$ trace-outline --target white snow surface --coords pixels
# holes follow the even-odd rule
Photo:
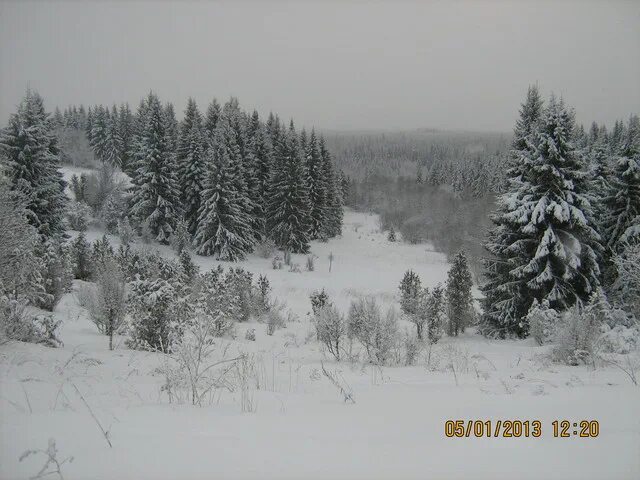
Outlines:
[[[256,411],[242,414],[239,391],[218,390],[213,400],[202,407],[171,403],[161,389],[164,379],[156,370],[164,362],[160,354],[128,350],[118,338],[116,351],[109,352],[107,337],[100,335],[73,294],[65,295],[54,314],[65,322],[60,330],[64,348],[54,349],[14,342],[0,346],[0,479],[24,479],[37,474],[44,461],[36,455],[19,462],[20,453],[33,448],[46,449],[48,438],[56,439],[59,460],[73,455],[74,461],[61,466],[65,479],[459,479],[640,479],[640,389],[616,368],[569,367],[550,363],[546,347],[538,347],[533,340],[487,340],[470,329],[458,338],[444,338],[434,347],[427,367],[426,351],[415,367],[378,368],[364,363],[337,362],[323,353],[309,320],[309,292],[324,287],[336,305],[345,312],[351,300],[363,295],[375,295],[382,304],[397,306],[397,287],[404,272],[411,267],[428,287],[446,280],[447,260],[427,246],[391,243],[378,231],[377,216],[346,211],[342,237],[311,246],[316,257],[315,272],[304,271],[305,255],[293,255],[302,273],[271,269],[271,261],[253,256],[239,265],[270,278],[274,296],[286,302],[299,319],[268,337],[265,325],[254,321],[237,325],[235,339],[221,340],[233,352],[252,352],[264,382],[260,390],[252,389]],[[542,420],[541,438],[445,438],[444,423],[448,420]],[[552,420],[599,420],[601,432],[597,438],[553,438]],[[355,404],[345,403],[336,388],[319,372],[321,360],[329,371],[340,373],[353,392]],[[111,449],[74,386],[80,391],[101,425],[110,432]],[[204,270],[218,264],[213,259],[193,256]],[[256,329],[256,342],[244,340],[247,328]],[[89,241],[103,234],[97,230],[88,232]],[[331,252],[335,258],[330,273],[328,256]],[[168,247],[159,247],[167,255],[174,255]]]

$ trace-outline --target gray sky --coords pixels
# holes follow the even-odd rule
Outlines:
[[[194,96],[203,110],[214,96],[223,101],[234,94],[245,108],[279,112],[285,120],[292,116],[298,124],[330,129],[433,128],[510,131],[529,83],[538,82],[545,96],[554,90],[576,109],[579,122],[610,122],[640,111],[640,1],[562,2],[412,2],[408,1],[368,2],[361,1],[233,2],[4,2],[0,1],[0,124],[4,124],[28,85],[40,91],[51,110],[55,105],[130,102],[135,109],[140,98],[153,88],[165,101],[173,101],[180,116],[188,96]]]

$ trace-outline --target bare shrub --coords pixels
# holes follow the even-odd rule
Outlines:
[[[391,351],[396,340],[397,330],[397,315],[395,310],[391,307],[384,316],[373,298],[366,298],[352,302],[349,311],[347,329],[349,337],[358,340],[365,349],[370,362],[383,366],[390,358]]]
[[[313,320],[316,330],[318,339],[324,346],[329,353],[331,353],[336,360],[340,361],[340,357],[341,343],[347,331],[347,326],[344,316],[336,308],[331,305],[327,305],[319,309],[315,315]]]
[[[222,348],[217,342],[217,329],[205,315],[196,315],[179,341],[174,344],[170,356],[166,357],[166,361],[161,370],[165,377],[165,383],[161,390],[167,393],[170,402],[182,403],[188,401],[193,405],[202,406],[212,399],[211,393],[216,389],[223,388],[233,391],[233,383],[229,374],[235,369],[235,363],[243,356],[237,356],[232,358],[228,357],[228,348]]]
[[[33,455],[41,455],[45,457],[45,462],[37,474],[30,478],[33,479],[39,479],[47,477],[51,475],[57,475],[61,480],[63,479],[62,470],[62,466],[66,463],[70,463],[74,460],[73,456],[62,459],[58,459],[58,451],[56,445],[55,439],[50,438],[48,442],[48,446],[46,450],[38,449],[31,449],[24,452],[20,455],[19,460],[21,462]]]
[[[123,325],[126,311],[126,293],[124,276],[117,265],[114,260],[108,260],[98,274],[95,288],[91,294],[84,294],[88,303],[87,307],[92,321],[97,326],[99,331],[109,337],[109,349],[113,351],[113,336],[118,333]]]
[[[252,329],[247,329],[245,333],[245,340],[252,341],[256,341],[256,333],[254,328],[250,328]]]

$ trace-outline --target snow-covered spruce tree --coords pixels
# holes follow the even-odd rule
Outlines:
[[[497,251],[503,254],[498,260],[507,261],[508,273],[504,276],[495,280],[484,302],[491,309],[491,290],[512,292],[507,315],[499,316],[496,327],[522,335],[527,333],[527,325],[523,320],[534,298],[540,301],[547,299],[551,308],[561,312],[580,300],[585,301],[599,284],[599,261],[602,250],[594,224],[592,208],[588,197],[589,179],[585,164],[573,145],[574,117],[562,102],[552,97],[540,123],[539,131],[527,140],[527,149],[521,152],[523,172],[519,181],[512,183],[513,191],[502,200],[507,207],[501,214],[502,224],[506,227],[502,232],[501,243]]]
[[[436,343],[444,334],[446,324],[447,320],[445,300],[445,292],[440,283],[429,292],[427,300],[427,312],[428,324],[427,328],[428,338],[431,343]]]
[[[121,148],[120,155],[120,165],[122,170],[131,176],[133,172],[133,168],[131,156],[131,150],[133,135],[133,117],[128,103],[124,103],[120,105],[118,113],[118,131],[121,142],[120,144]]]
[[[110,111],[101,105],[95,107],[93,112],[90,129],[88,132],[88,137],[90,145],[95,155],[100,161],[106,162],[107,142],[110,120]]]
[[[300,137],[305,139],[306,145],[302,147],[306,163],[307,185],[309,194],[310,210],[310,223],[309,238],[313,239],[326,238],[325,234],[329,234],[328,221],[328,180],[325,176],[323,160],[317,138],[314,130],[312,130],[308,143],[305,137]]]
[[[104,139],[102,147],[102,152],[101,160],[110,164],[115,167],[122,168],[122,156],[123,148],[121,135],[119,127],[119,119],[117,107],[113,105],[111,113],[105,117],[104,134]]]
[[[269,183],[267,205],[267,228],[269,236],[274,240],[279,248],[295,253],[307,253],[309,249],[309,212],[310,208],[307,188],[305,167],[299,149],[298,138],[292,122],[286,134],[281,135],[280,144],[276,154],[280,157],[276,160]]]
[[[202,203],[199,211],[198,224],[194,240],[198,255],[216,255],[218,259],[234,261],[243,259],[246,253],[252,251],[254,239],[249,214],[245,209],[246,203],[242,197],[244,193],[243,184],[242,167],[238,149],[231,127],[223,116],[219,121],[215,131],[213,146],[208,149],[205,165],[205,175],[203,180]]]
[[[134,280],[131,284],[131,289],[127,301],[127,309],[131,319],[129,330],[129,338],[126,342],[128,347],[135,349],[158,351],[165,353],[170,353],[175,342],[179,340],[182,334],[186,318],[185,301],[180,296],[175,286],[170,282],[161,278],[143,280]]]
[[[43,267],[42,272],[43,285],[45,290],[45,295],[41,296],[35,304],[45,310],[52,311],[65,293],[69,292],[72,284],[73,274],[71,257],[66,246],[61,243],[59,239],[50,238],[40,245],[37,250],[38,254],[41,258]]]
[[[168,147],[168,138],[165,127],[165,115],[159,99],[155,94],[150,93],[139,114],[141,120],[140,130],[134,142],[134,148],[136,163],[136,169],[133,179],[132,199],[130,211],[130,216],[136,219],[138,224],[147,224],[150,231],[157,241],[164,243],[168,243],[179,214],[179,196],[174,159]]]
[[[217,126],[218,121],[221,115],[221,109],[220,105],[216,99],[213,99],[209,105],[206,112],[204,122],[204,126],[205,140],[209,142],[213,141],[214,137],[214,133]]]
[[[67,198],[64,193],[65,183],[58,168],[59,161],[57,141],[49,116],[45,111],[42,97],[36,92],[29,89],[19,105],[17,113],[11,115],[8,126],[0,132],[0,159],[5,167],[5,173],[9,181],[10,189],[22,193],[29,222],[37,229],[40,234],[47,237],[64,234],[64,217]]]
[[[251,221],[251,230],[255,241],[260,240],[263,229],[263,206],[256,203],[258,184],[256,174],[256,160],[251,149],[248,134],[250,122],[245,113],[241,111],[237,98],[233,97],[224,105],[221,119],[227,119],[232,131],[234,140],[238,148],[239,160],[232,163],[237,172],[237,188],[242,205],[242,209],[248,213]]]
[[[327,217],[324,229],[324,237],[334,237],[342,234],[343,206],[343,199],[342,188],[340,178],[336,173],[330,154],[326,147],[325,142],[322,136],[319,143],[322,160],[322,170],[327,186],[326,207],[327,213]]]
[[[265,238],[266,232],[265,205],[270,174],[271,173],[274,160],[274,152],[270,137],[265,126],[258,121],[257,126],[254,126],[254,117],[252,117],[252,126],[248,149],[253,160],[253,172],[254,180],[252,192],[254,205],[257,207],[255,215],[260,215],[259,222],[254,228],[259,238]]]
[[[405,273],[399,287],[401,297],[400,302],[401,309],[405,314],[410,315],[415,312],[419,298],[422,293],[421,281],[418,275],[411,270],[405,271]]]
[[[194,235],[196,231],[198,222],[198,213],[201,204],[202,180],[204,175],[205,143],[201,116],[194,99],[189,98],[185,112],[184,118],[180,125],[177,154],[177,173],[184,216],[190,234]]]
[[[519,205],[522,186],[523,165],[520,159],[528,151],[527,140],[537,134],[543,108],[543,103],[536,86],[530,86],[525,101],[521,106],[519,118],[516,123],[508,165],[506,192],[498,198],[496,211],[490,216],[494,226],[489,232],[484,246],[490,255],[485,261],[485,282],[482,288],[484,295],[481,329],[485,334],[498,335],[512,334],[525,335],[527,330],[522,328],[520,320],[528,312],[528,304],[524,282],[512,277],[512,270],[523,263],[520,241],[524,238],[520,223],[510,215]],[[432,167],[431,175],[435,175],[433,170],[439,162]],[[431,181],[439,182],[440,178]]]
[[[620,253],[624,248],[624,242],[621,242],[621,238],[629,228],[640,228],[640,120],[638,116],[631,116],[624,137],[619,140],[620,145],[619,156],[616,161],[611,181],[611,189],[605,200],[608,211],[604,220],[604,239],[609,247],[615,252]]]
[[[83,231],[81,231],[71,244],[71,254],[74,278],[82,280],[89,280],[93,273],[92,256],[90,246]]]
[[[473,281],[469,270],[465,253],[461,250],[455,256],[451,267],[449,271],[446,286],[446,296],[448,305],[449,329],[449,335],[456,336],[460,333],[463,333],[466,326],[470,325],[473,318],[473,298],[471,292]]]
[[[42,260],[36,253],[41,244],[41,240],[35,228],[28,221],[28,213],[24,206],[25,202],[19,192],[11,191],[9,184],[0,167],[0,296],[6,296],[13,300],[19,300],[23,302],[34,302],[44,294],[42,274],[43,267]]]

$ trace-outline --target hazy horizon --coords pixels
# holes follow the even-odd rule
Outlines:
[[[587,126],[592,120],[609,125],[640,110],[640,2],[358,2],[104,2],[29,2],[0,2],[0,122],[4,125],[28,86],[41,92],[49,110],[71,104],[106,104],[129,102],[132,107],[151,89],[165,101],[172,101],[180,118],[188,97],[193,96],[203,111],[214,96],[221,102],[235,95],[245,109],[279,113],[284,121],[293,118],[298,125],[330,131],[401,131],[425,129],[429,130],[510,133],[528,86],[536,82],[546,98],[552,91],[576,110],[577,120]]]

